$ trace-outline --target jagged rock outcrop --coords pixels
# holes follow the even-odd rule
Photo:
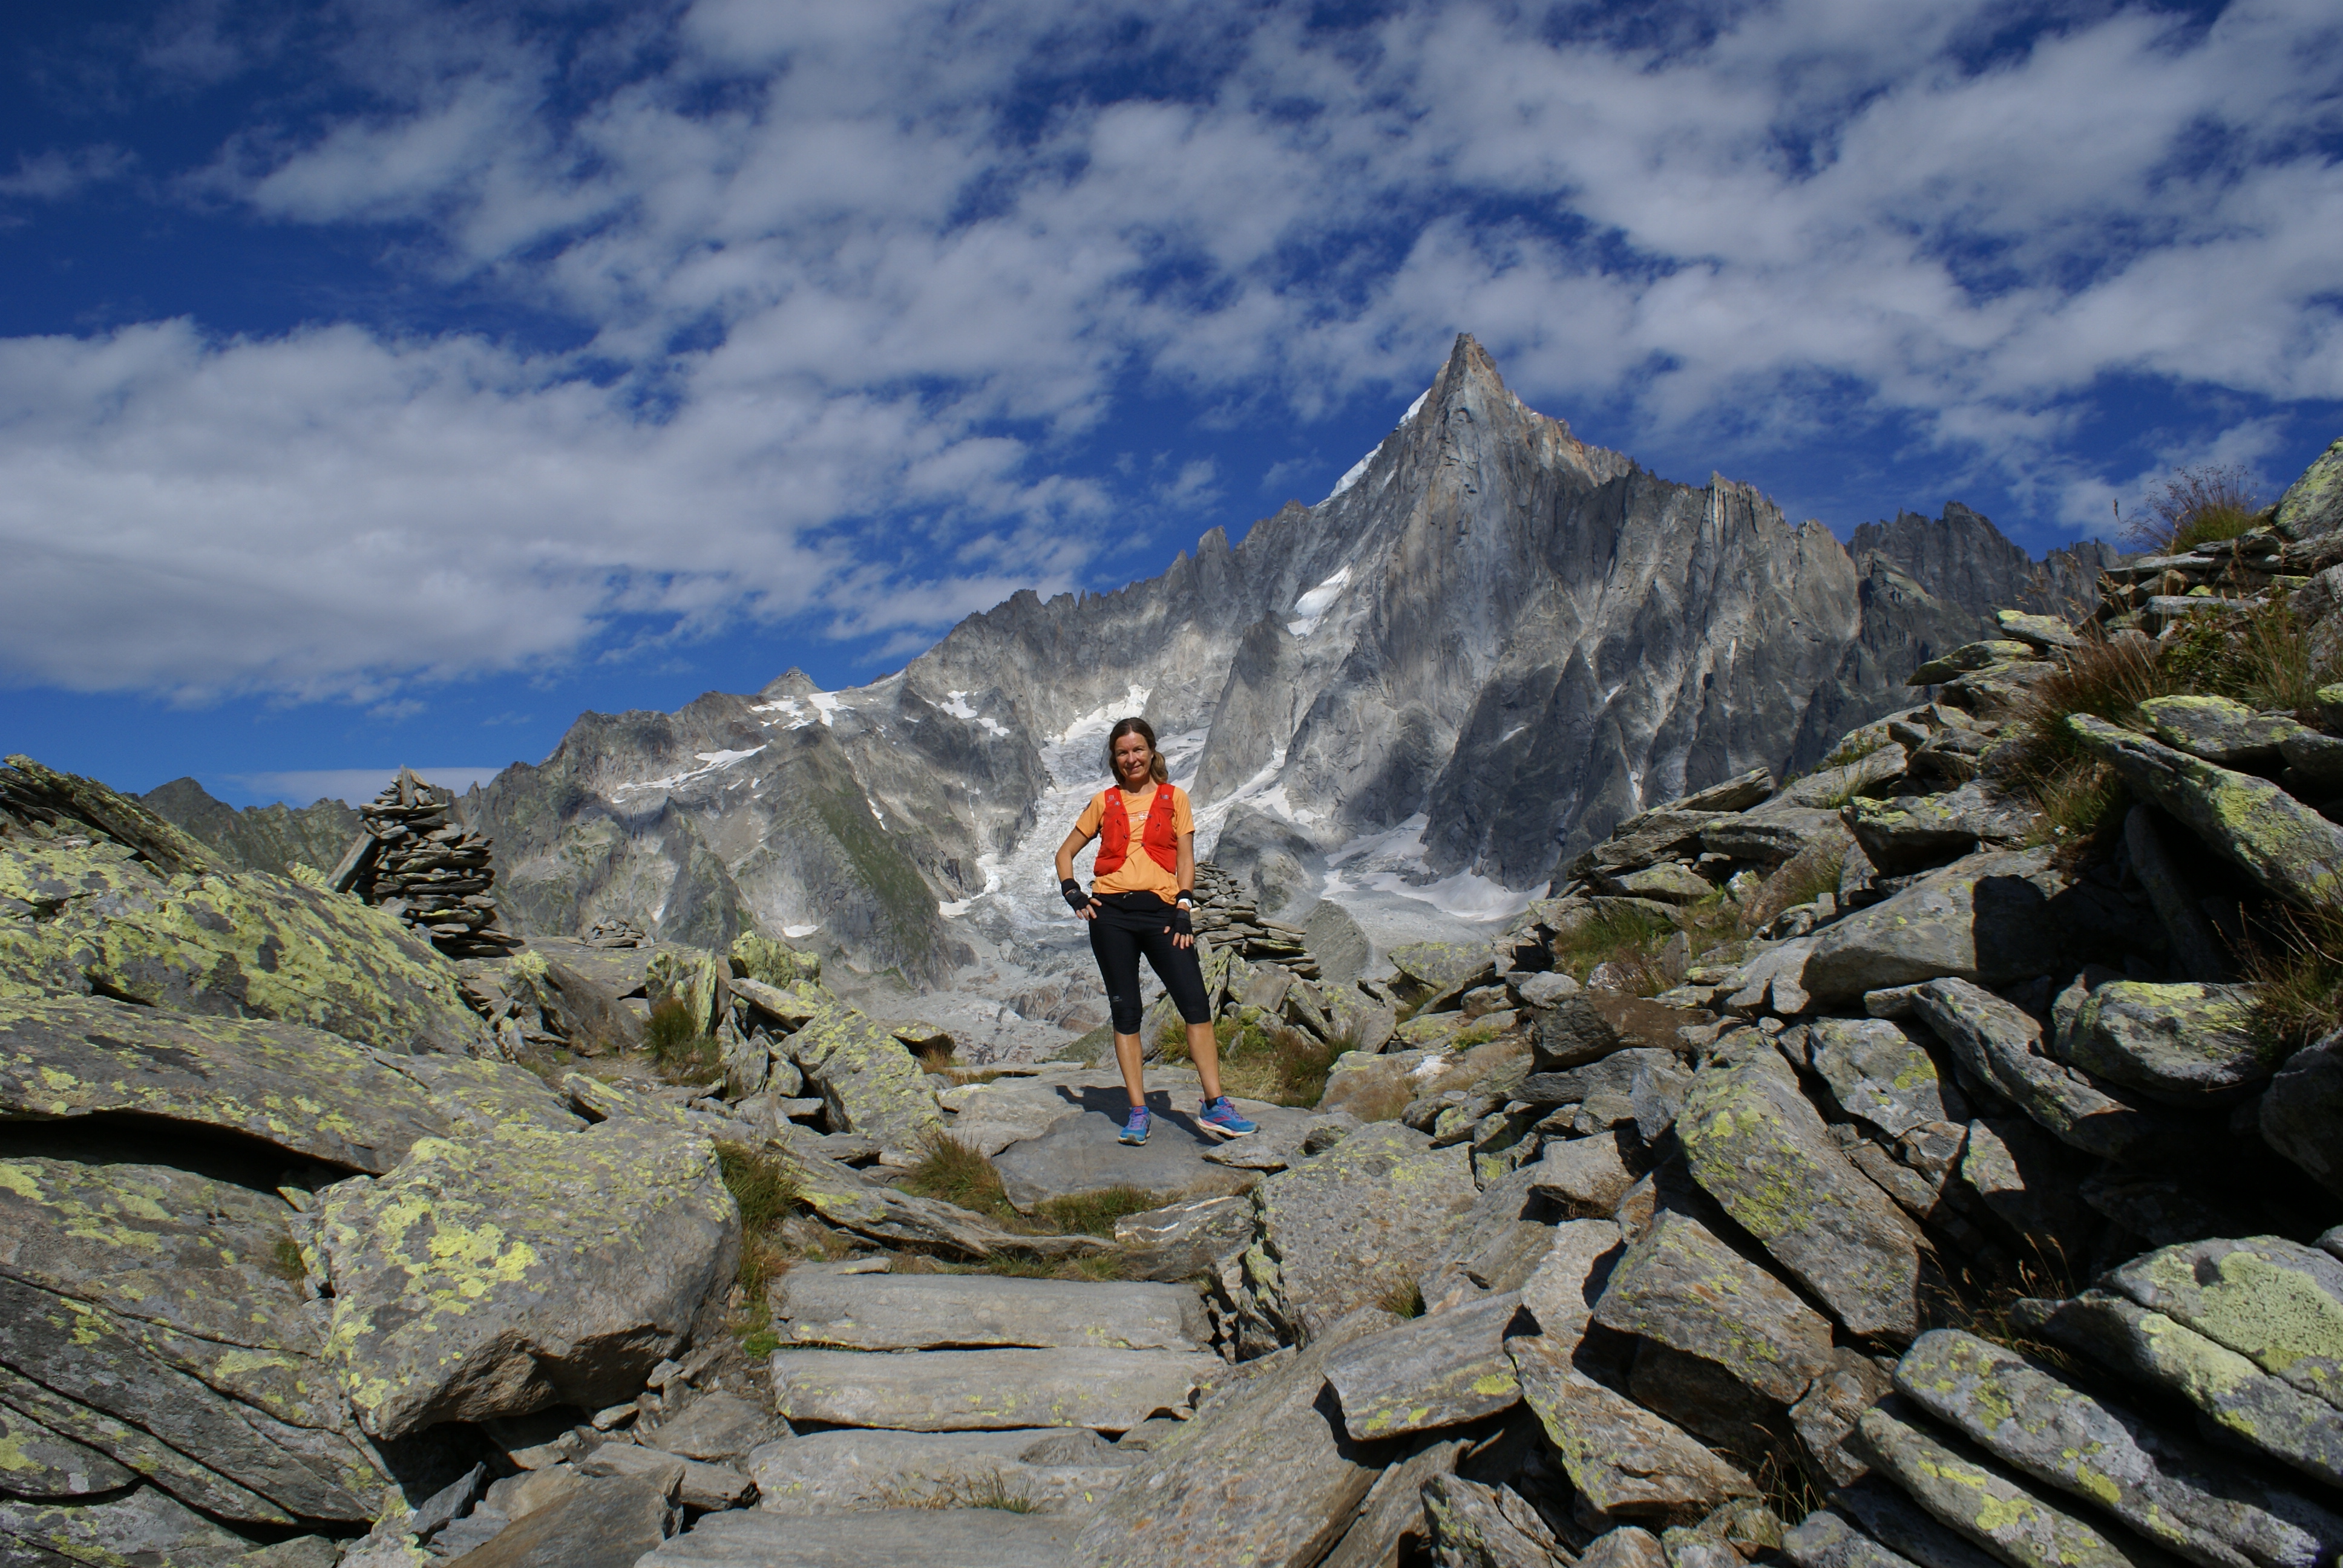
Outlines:
[[[358,813],[339,799],[321,799],[301,809],[276,801],[256,808],[235,809],[215,799],[191,776],[169,781],[138,798],[142,804],[206,845],[228,867],[290,876],[296,864],[324,873],[332,869],[358,829]]]

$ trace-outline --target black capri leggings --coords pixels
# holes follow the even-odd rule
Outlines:
[[[1211,1016],[1196,949],[1177,947],[1169,928],[1169,908],[1150,893],[1108,895],[1100,899],[1100,913],[1089,922],[1091,941],[1107,991],[1113,1031],[1123,1036],[1140,1033],[1142,1020],[1139,963],[1142,952],[1164,985],[1186,1023],[1209,1023]],[[1152,909],[1134,908],[1141,900]]]

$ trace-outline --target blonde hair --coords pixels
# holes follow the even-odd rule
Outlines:
[[[1157,745],[1155,731],[1141,717],[1131,716],[1120,719],[1112,728],[1105,744],[1105,760],[1109,777],[1120,784],[1120,777],[1115,769],[1114,757],[1116,742],[1125,735],[1138,734],[1146,740],[1150,749],[1150,776],[1152,782],[1161,785],[1168,783],[1168,767]]]

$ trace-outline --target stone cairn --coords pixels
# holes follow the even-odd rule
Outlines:
[[[634,949],[647,945],[649,939],[643,929],[636,923],[624,918],[612,917],[595,920],[584,943],[587,948],[601,950]]]
[[[1305,948],[1305,933],[1298,929],[1262,919],[1251,892],[1242,880],[1207,861],[1196,864],[1194,930],[1215,947],[1231,950],[1252,962],[1272,965],[1290,970],[1296,978],[1316,980],[1320,973],[1317,960]]]
[[[411,769],[402,768],[393,783],[360,810],[362,831],[334,874],[333,886],[392,912],[417,934],[454,959],[500,957],[524,947],[522,940],[500,929],[498,909],[489,890],[495,879],[489,840],[451,820],[452,793],[422,781]]]

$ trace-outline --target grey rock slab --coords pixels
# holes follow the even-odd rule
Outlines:
[[[2298,1167],[2332,1195],[2343,1198],[2343,1032],[2338,1032],[2297,1052],[2277,1071],[2260,1101],[2258,1129],[2268,1146]]]
[[[2330,1404],[2261,1371],[2252,1361],[2169,1318],[2108,1292],[2094,1289],[2057,1302],[2020,1302],[2012,1317],[2019,1325],[2187,1401],[2221,1432],[2333,1486],[2343,1487],[2343,1425]]]
[[[1947,1107],[1946,1091],[1936,1061],[1910,1032],[1884,1019],[1821,1018],[1807,1025],[1808,1062],[1829,1084],[1840,1110],[1896,1139],[1923,1122],[1963,1120],[1963,1113]]]
[[[882,1163],[907,1168],[919,1161],[922,1139],[941,1125],[941,1114],[920,1064],[887,1027],[850,1008],[832,1003],[788,1037],[785,1048],[809,1084],[826,1101],[831,1130],[868,1136],[880,1143]]]
[[[989,1507],[901,1509],[840,1516],[810,1529],[802,1520],[750,1510],[711,1514],[639,1560],[639,1568],[874,1568],[880,1564],[939,1568],[1059,1568],[1067,1562],[1075,1522],[1051,1514],[1017,1513]]]
[[[2041,1024],[2017,1008],[1966,980],[1946,979],[1926,984],[1914,999],[1915,1011],[1970,1072],[2010,1099],[2034,1121],[2065,1143],[2103,1158],[2131,1161],[2183,1151],[2194,1140],[2168,1117],[2128,1104],[2086,1073],[2056,1060],[2043,1051]]]
[[[419,1140],[452,1131],[421,1087],[340,1036],[294,1024],[185,1014],[97,998],[0,1000],[0,1115],[49,1119],[122,1112],[196,1123],[249,1136],[332,1165],[377,1175],[388,1170]]]
[[[2000,851],[1968,857],[1876,904],[1843,918],[1818,935],[1800,979],[1801,988],[1821,1004],[1849,1001],[1865,993],[1952,975],[1995,985],[2040,973],[2045,955],[2057,951],[2061,934],[2045,906],[2060,883],[2043,851]]]
[[[2191,981],[2169,984],[2116,980],[2091,990],[2069,1030],[2057,1039],[2056,1055],[2069,1064],[2164,1102],[2187,1106],[2233,1099],[2267,1078],[2283,1062],[2285,1052],[2256,1036],[2248,1011],[2250,990]]]
[[[1768,1044],[1736,1054],[1722,1052],[1702,1066],[1675,1128],[1694,1180],[1783,1266],[1822,1300],[1850,1332],[1904,1340],[1917,1330],[1917,1231],[1883,1193],[1847,1161],[1783,1058]]]
[[[1667,1557],[1659,1537],[1637,1526],[1621,1525],[1607,1530],[1590,1543],[1579,1555],[1580,1568],[1666,1568]]]
[[[1956,1447],[1883,1405],[1865,1412],[1849,1444],[1880,1473],[1892,1479],[1938,1521],[2015,1568],[2161,1568],[2174,1559],[2120,1533],[2110,1534],[2002,1466]]]
[[[920,1350],[952,1347],[1081,1347],[1092,1349],[1194,1351],[1210,1347],[1211,1327],[1195,1290],[1184,1285],[1133,1282],[1091,1283],[972,1275],[870,1274],[847,1276],[791,1273],[776,1283],[770,1295],[776,1332],[796,1343],[875,1351]]]
[[[1509,1508],[1503,1490],[1451,1474],[1436,1474],[1423,1483],[1422,1495],[1432,1558],[1442,1568],[1554,1568],[1560,1562],[1552,1531],[1526,1505],[1517,1502]]]
[[[1285,1309],[1309,1339],[1393,1288],[1415,1281],[1439,1255],[1448,1232],[1478,1200],[1465,1148],[1433,1149],[1428,1137],[1396,1122],[1365,1126],[1324,1154],[1264,1181],[1254,1194],[1260,1239],[1255,1249],[1274,1265]]]
[[[1946,1527],[1892,1483],[1869,1474],[1866,1467],[1865,1478],[1830,1493],[1830,1502],[1873,1537],[1923,1568],[1996,1568],[1999,1560]]]
[[[1460,1424],[1498,1412],[1517,1403],[1521,1393],[1503,1342],[1521,1304],[1518,1292],[1504,1292],[1345,1343],[1328,1357],[1325,1376],[1341,1403],[1345,1428],[1352,1439],[1369,1441]]]
[[[1175,1282],[1204,1275],[1217,1277],[1223,1267],[1248,1246],[1253,1232],[1253,1209],[1249,1195],[1222,1195],[1193,1200],[1124,1217],[1116,1221],[1115,1242],[1121,1251],[1123,1270],[1128,1277]]]
[[[1195,1568],[1202,1563],[1313,1563],[1348,1528],[1383,1467],[1359,1452],[1344,1435],[1325,1389],[1325,1359],[1351,1339],[1393,1325],[1392,1315],[1369,1309],[1328,1325],[1316,1342],[1241,1364],[1189,1423],[1155,1443],[1083,1529],[1066,1562],[1128,1568]]]
[[[779,1435],[779,1426],[770,1410],[730,1392],[719,1389],[699,1395],[639,1441],[650,1446],[695,1461],[734,1460]]]
[[[1663,1533],[1661,1539],[1664,1553],[1671,1568],[1738,1568],[1744,1560],[1728,1541],[1704,1524],[1703,1528],[1674,1527]]]
[[[1845,1346],[1834,1350],[1831,1367],[1815,1380],[1804,1396],[1788,1410],[1791,1427],[1807,1457],[1835,1483],[1843,1486],[1860,1478],[1867,1468],[1843,1446],[1863,1412],[1892,1391],[1889,1376],[1869,1358]]]
[[[1607,1218],[1636,1179],[1637,1172],[1627,1164],[1618,1134],[1604,1131],[1586,1138],[1550,1141],[1544,1147],[1538,1161],[1522,1169],[1531,1173],[1533,1189],[1557,1205],[1571,1217]]]
[[[1838,810],[1825,807],[1771,806],[1764,812],[1715,819],[1704,826],[1700,835],[1700,847],[1708,851],[1763,865],[1777,865],[1805,850],[1835,843],[1845,844],[1848,836]]]
[[[952,1139],[990,1158],[1012,1145],[1044,1135],[1060,1121],[1081,1114],[1081,1105],[1047,1086],[1005,1086],[1014,1081],[1003,1081],[1002,1084],[978,1086],[990,1091],[961,1101],[957,1116],[946,1127]]]
[[[1960,1164],[1961,1178],[1996,1216],[2045,1255],[2053,1255],[2087,1218],[2080,1202],[2073,1157],[2034,1123],[2018,1118],[1994,1118],[1970,1122]]]
[[[1782,1553],[1799,1568],[1916,1568],[1908,1560],[1888,1550],[1850,1524],[1844,1517],[1825,1508],[1809,1514],[1800,1524],[1784,1535]]]
[[[1024,1212],[1051,1199],[1088,1196],[1127,1188],[1171,1198],[1246,1191],[1260,1179],[1257,1173],[1210,1162],[1202,1157],[1222,1141],[1197,1124],[1195,1101],[1164,1090],[1151,1090],[1148,1099],[1153,1120],[1148,1143],[1135,1148],[1116,1141],[1129,1109],[1128,1096],[1119,1081],[1102,1076],[1063,1090],[1079,1103],[1077,1113],[1056,1121],[1039,1136],[1010,1146],[994,1161],[1010,1201]],[[1315,1113],[1241,1100],[1240,1111],[1269,1133],[1308,1123]]]
[[[778,1409],[793,1424],[807,1422],[921,1432],[1080,1425],[1120,1432],[1154,1415],[1186,1410],[1197,1391],[1216,1382],[1227,1366],[1216,1354],[1061,1348],[935,1351],[887,1354],[784,1349],[774,1352],[771,1364]]]
[[[1712,810],[1660,809],[1641,813],[1580,857],[1571,869],[1574,877],[1600,873],[1614,874],[1648,867],[1657,860],[1696,850],[1703,828],[1725,813]]]
[[[1360,1506],[1357,1518],[1317,1568],[1394,1568],[1410,1548],[1422,1548],[1427,1533],[1423,1486],[1435,1476],[1453,1473],[1459,1459],[1470,1445],[1462,1439],[1443,1439],[1433,1441],[1382,1473]]]
[[[1521,1289],[1522,1304],[1536,1321],[1544,1339],[1574,1352],[1592,1320],[1594,1305],[1606,1287],[1609,1271],[1624,1251],[1620,1226],[1606,1218],[1567,1221],[1554,1227],[1554,1240],[1544,1259]]]
[[[1761,1395],[1787,1406],[1800,1398],[1813,1379],[1831,1367],[1831,1324],[1787,1287],[1732,1251],[1696,1221],[1685,1215],[1664,1212],[1615,1265],[1594,1312],[1594,1322],[1712,1362]]]
[[[136,1473],[96,1450],[49,1430],[21,1412],[0,1404],[0,1492],[24,1498],[59,1498],[116,1491],[134,1481]]]
[[[0,1493],[0,1560],[31,1568],[62,1568],[70,1564],[137,1564],[139,1568],[207,1568],[231,1560],[254,1545],[151,1485],[93,1500],[20,1498]]]
[[[941,1504],[995,1491],[1052,1513],[1087,1513],[1134,1462],[1102,1444],[1082,1463],[1038,1462],[1032,1457],[1050,1437],[1073,1435],[1060,1428],[923,1432],[839,1429],[802,1434],[761,1446],[747,1461],[758,1490],[758,1510],[763,1513],[805,1518]]]
[[[2259,713],[2233,699],[2215,695],[2178,694],[2146,699],[2137,710],[2160,742],[2226,769],[2258,769],[2275,766],[2279,761],[2281,743],[2305,728],[2288,714]]]
[[[1535,1070],[1543,1073],[1583,1066],[1631,1048],[1653,1048],[1684,1054],[1686,1049],[1677,1031],[1684,1027],[1713,1021],[1708,1014],[1674,1007],[1621,991],[1591,988],[1568,996],[1543,1012],[1534,1045]]]
[[[739,1218],[707,1141],[628,1117],[570,1133],[511,1123],[490,1138],[426,1141],[386,1178],[330,1188],[319,1210],[317,1237],[335,1291],[326,1352],[342,1375],[361,1426],[377,1437],[398,1437],[439,1422],[523,1414],[560,1402],[597,1409],[638,1392],[654,1363],[686,1346],[721,1312],[740,1249]]]
[[[1937,1330],[1922,1336],[1898,1364],[1895,1382],[1906,1397],[2006,1464],[2106,1509],[2134,1530],[2204,1568],[2315,1568],[2335,1542],[2343,1542],[2343,1520],[2306,1500],[2280,1493],[2197,1446],[2166,1436],[2141,1418],[2083,1394],[2006,1350],[1957,1331]]]
[[[1547,1106],[1580,1103],[1597,1094],[1629,1095],[1638,1076],[1655,1069],[1674,1070],[1682,1060],[1676,1051],[1646,1047],[1624,1049],[1597,1061],[1569,1070],[1532,1073],[1513,1092],[1513,1098],[1526,1103]]]
[[[2262,1371],[2343,1410],[2343,1262],[2319,1250],[2274,1235],[2236,1240],[2213,1239],[2167,1247],[2132,1260],[2107,1275],[2104,1282],[2147,1310],[2170,1317],[2254,1362]]]
[[[1667,1523],[1697,1520],[1730,1497],[1756,1495],[1756,1489],[1746,1476],[1670,1422],[1584,1376],[1570,1363],[1569,1349],[1542,1335],[1508,1341],[1524,1397],[1560,1456],[1574,1487],[1592,1507],[1615,1518]]]
[[[2277,897],[2303,907],[2332,902],[2343,894],[2343,829],[2267,779],[2222,768],[2087,715],[2077,714],[2066,719],[2068,729],[2091,754],[2109,764],[2137,794],[2154,803]]]
[[[669,1487],[673,1483],[663,1476],[649,1475],[591,1480],[512,1523],[484,1544],[450,1562],[449,1568],[629,1568],[659,1545],[679,1523],[679,1510]]]

